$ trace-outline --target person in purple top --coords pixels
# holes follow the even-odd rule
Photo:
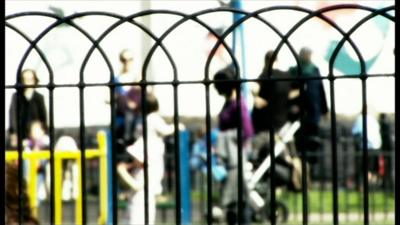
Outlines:
[[[238,126],[237,120],[238,116],[237,114],[239,113],[236,98],[236,94],[233,94],[233,98],[226,101],[222,110],[219,115],[219,128],[223,131],[225,130],[237,128]],[[240,109],[242,113],[241,117],[242,119],[242,137],[244,141],[247,141],[253,134],[254,133],[249,114],[249,112],[246,106],[245,100],[241,97],[240,102]]]
[[[238,174],[239,170],[238,167],[239,163],[238,152],[238,134],[239,122],[241,122],[242,154],[242,164],[244,169],[248,163],[247,157],[250,149],[250,140],[254,133],[251,118],[244,99],[240,96],[239,107],[237,100],[236,84],[228,80],[235,80],[236,78],[233,67],[229,66],[216,73],[213,80],[220,81],[227,81],[229,82],[216,82],[215,87],[218,93],[225,97],[225,103],[221,111],[218,116],[220,133],[219,133],[217,142],[216,153],[224,163],[228,173],[224,183],[222,199],[222,203],[226,210],[226,219],[228,224],[231,225],[237,224],[239,220],[237,212],[239,202],[238,195],[239,178]],[[248,203],[248,193],[249,191],[244,181],[243,177],[241,177],[243,190],[243,201],[241,204],[244,210],[243,217],[241,224],[249,224],[251,219],[251,214],[250,207]],[[238,121],[239,116],[239,112],[241,112],[241,121]]]
[[[222,109],[218,116],[219,120],[219,128],[221,131],[238,128],[238,124],[237,120],[239,111],[238,110],[236,93],[235,84],[232,82],[225,83],[223,82],[218,82],[214,84],[216,89],[219,94],[224,96],[226,100]],[[241,95],[240,100],[240,106],[242,122],[242,136],[244,141],[246,141],[253,136],[254,132],[249,112],[245,100]],[[217,73],[214,77],[215,80],[231,80],[236,78],[231,67],[227,67]]]

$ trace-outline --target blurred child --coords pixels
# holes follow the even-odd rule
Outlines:
[[[155,96],[150,93],[146,95],[147,130],[148,180],[148,202],[149,224],[155,224],[156,212],[156,196],[162,193],[162,181],[164,174],[164,157],[165,145],[162,137],[173,134],[175,130],[173,125],[168,125],[158,112],[159,108],[158,102]],[[129,201],[129,224],[145,224],[145,212],[144,205],[145,201],[144,196],[145,192],[144,183],[144,140],[141,136],[135,143],[127,148],[127,151],[136,159],[131,163],[120,163],[117,168],[119,176],[132,188],[132,194]],[[179,124],[179,129],[183,129],[183,125]]]
[[[199,135],[199,139],[193,144],[192,152],[190,162],[191,168],[195,170],[201,170],[202,174],[207,174],[207,147],[206,134],[204,130],[201,130],[198,135]],[[226,171],[225,167],[220,164],[218,160],[217,156],[215,152],[217,143],[218,129],[213,129],[211,132],[211,158],[212,172],[213,178],[217,181],[222,181],[226,176]]]
[[[38,151],[48,149],[49,145],[49,136],[47,135],[46,128],[42,121],[36,120],[30,124],[29,138],[23,141],[25,151]],[[38,167],[38,198],[40,201],[45,199],[47,195],[49,188],[49,183],[45,182],[46,174],[45,169],[46,171],[46,165],[48,164],[48,160],[40,160]],[[28,161],[24,165],[29,166]]]
[[[63,160],[63,181],[62,198],[64,201],[68,201],[72,199],[76,199],[78,194],[78,167],[76,161],[73,159],[69,159],[67,160]],[[55,146],[55,150],[60,151],[79,151],[78,147],[75,141],[72,137],[68,136],[61,136],[58,140]]]
[[[24,146],[34,151],[46,149],[49,145],[49,139],[45,126],[41,121],[37,120],[36,120],[31,123],[30,127],[29,136],[26,140],[23,141]]]

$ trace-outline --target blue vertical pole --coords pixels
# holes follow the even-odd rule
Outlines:
[[[239,34],[243,33],[242,32],[242,25],[239,25],[239,27],[233,31],[232,46],[232,50],[233,54],[236,54],[236,46],[238,33],[238,29],[239,29]],[[238,0],[232,0],[231,3],[231,7],[236,9],[240,9],[241,7],[241,2]],[[237,13],[233,13],[233,23],[234,23],[239,20],[242,16],[242,15]],[[242,37],[244,36],[242,35],[241,35]]]
[[[239,42],[241,57],[241,65],[242,69],[243,79],[247,79],[246,55],[245,46],[244,35],[244,31],[243,24],[240,24],[237,29],[234,30],[233,35],[232,42],[233,40],[232,48],[233,54],[236,54],[237,44],[237,39],[240,38]],[[249,103],[250,91],[247,83],[243,83],[242,86],[242,91],[247,103]],[[241,0],[232,0],[231,4],[231,8],[232,7],[236,9],[242,9],[242,4]],[[244,14],[234,13],[233,16],[233,21],[234,23],[244,16],[242,15]]]
[[[181,220],[183,225],[191,225],[191,192],[190,171],[189,164],[190,160],[189,143],[189,131],[181,131],[180,134],[180,164],[181,184],[180,182],[181,188],[181,208],[182,206]]]
[[[112,164],[112,157],[107,157],[107,168],[108,188],[108,199],[107,197],[108,205],[108,217],[106,223],[107,224],[112,224],[113,222],[113,213],[111,213],[113,210],[113,191],[112,189],[113,185]],[[109,131],[107,131],[107,155],[110,156],[114,153],[112,151],[111,136],[111,132]]]

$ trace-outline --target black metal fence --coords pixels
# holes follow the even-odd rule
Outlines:
[[[394,11],[394,6],[379,9],[375,9],[358,5],[344,5],[340,4],[314,11],[299,7],[285,6],[279,6],[261,9],[254,12],[248,12],[231,8],[218,8],[205,10],[191,14],[185,14],[177,11],[159,10],[148,10],[135,13],[129,16],[121,16],[113,13],[103,12],[89,12],[79,13],[64,17],[42,12],[25,12],[6,16],[5,21],[6,28],[16,32],[28,42],[29,46],[20,61],[16,74],[20,74],[30,53],[36,51],[48,70],[50,79],[48,84],[33,85],[28,87],[43,88],[48,89],[49,97],[49,120],[51,180],[54,179],[54,91],[59,88],[66,87],[79,88],[79,109],[80,115],[79,138],[84,141],[87,135],[84,114],[85,105],[84,96],[85,89],[89,87],[109,87],[111,102],[111,134],[112,146],[116,146],[115,135],[115,94],[116,88],[122,85],[140,86],[144,101],[146,87],[154,85],[168,85],[173,87],[174,101],[173,106],[174,112],[173,121],[175,128],[174,140],[175,168],[179,168],[180,163],[178,126],[180,118],[178,111],[178,86],[197,84],[204,85],[205,89],[206,109],[205,122],[207,134],[207,224],[212,224],[212,205],[211,148],[210,86],[216,83],[209,74],[210,64],[218,47],[222,44],[227,50],[235,68],[237,79],[223,82],[233,82],[239,91],[243,83],[261,81],[260,79],[241,79],[239,64],[230,47],[223,40],[240,25],[250,19],[255,19],[265,24],[266,28],[274,31],[281,39],[274,52],[274,58],[283,46],[287,46],[300,67],[299,58],[294,47],[288,40],[301,26],[311,19],[318,18],[324,21],[341,34],[342,38],[336,47],[329,61],[329,73],[324,76],[312,78],[303,77],[300,69],[296,77],[283,79],[273,78],[262,79],[279,81],[292,80],[303,82],[309,79],[315,79],[328,80],[330,85],[330,110],[331,126],[330,131],[331,147],[330,158],[331,162],[332,206],[333,211],[331,215],[333,224],[339,224],[339,181],[338,166],[340,160],[338,156],[339,141],[335,105],[335,82],[339,79],[356,79],[361,81],[362,87],[362,104],[363,128],[367,127],[367,79],[375,77],[391,77],[395,78],[395,74],[368,74],[365,60],[356,43],[352,41],[351,35],[365,23],[375,17],[381,17],[394,23],[396,17],[389,12]],[[101,47],[102,40],[119,26],[126,23],[139,28],[155,42],[145,59],[143,65],[141,82],[123,83],[114,82],[115,71],[106,53]],[[217,37],[218,41],[215,45],[204,66],[205,70],[204,80],[180,81],[178,77],[179,70],[167,48],[163,45],[163,41],[180,26],[188,21],[193,21]],[[43,38],[51,31],[57,27],[65,24],[75,29],[90,41],[92,45],[81,65],[78,84],[55,84],[54,79],[55,72],[48,61],[46,53],[42,51],[38,45]],[[161,82],[147,81],[147,70],[151,59],[158,47],[165,53],[173,69],[173,80]],[[349,44],[355,52],[360,63],[360,73],[343,76],[335,76],[333,70],[336,57],[345,43]],[[96,49],[100,53],[109,71],[109,82],[99,83],[84,83],[85,69],[91,56]],[[303,12],[306,16],[300,20],[287,32],[283,34],[272,24],[263,18],[260,14],[281,11],[283,15],[286,10]],[[55,19],[54,23],[47,27],[35,38],[31,39],[11,23],[14,19],[21,18],[28,19],[32,16],[45,17]],[[179,21],[172,25],[162,35],[157,36],[148,28],[137,22],[138,18],[155,14],[172,15],[182,17]],[[221,35],[217,34],[214,29],[199,19],[200,15],[222,12],[236,13],[243,16],[233,24]],[[118,20],[107,29],[97,38],[92,37],[89,33],[76,24],[74,20],[95,15],[114,18]],[[346,32],[324,14],[330,12],[343,9],[355,9],[366,12],[366,16]],[[369,225],[371,213],[368,178],[367,170],[363,169],[362,174],[363,223]],[[175,170],[176,206],[175,214],[176,224],[182,224],[181,218],[180,169]],[[308,202],[309,194],[307,188],[302,188],[302,224],[309,224],[309,207]],[[362,164],[364,169],[368,163],[367,138],[367,129],[363,129],[362,154]],[[22,140],[18,138],[19,185],[23,180],[23,160],[21,156],[23,149]],[[50,220],[53,225],[55,221],[54,203],[55,182],[51,182],[50,191]],[[83,193],[83,224],[88,224],[87,214],[86,182],[83,178],[81,182]],[[144,146],[145,172],[145,205],[148,206],[148,198],[147,140]],[[27,87],[19,83],[13,85],[6,85],[4,89],[16,89],[20,101],[23,89]],[[85,154],[86,145],[85,141],[80,142],[82,168],[86,167]],[[271,187],[272,199],[271,212],[275,212],[275,185],[272,178]],[[239,222],[243,217],[243,208],[241,204],[243,196],[239,194],[239,202],[238,208]],[[113,224],[118,224],[118,214],[117,204],[113,204]],[[117,177],[116,168],[116,156],[112,154],[112,177]],[[113,202],[117,203],[117,182],[113,182]],[[239,176],[242,176],[242,155],[238,153],[239,161]],[[238,148],[241,153],[242,136],[238,131]],[[147,122],[143,120],[144,139],[148,140],[146,136]],[[239,193],[243,190],[243,182],[239,178],[238,187]],[[307,187],[307,176],[302,176],[303,187]],[[273,172],[275,165],[273,151],[271,163]],[[271,223],[276,224],[275,213],[272,213]],[[146,114],[146,105],[142,103],[142,114]],[[303,158],[301,167],[305,172],[306,164]],[[21,136],[21,122],[17,133]],[[87,177],[84,169],[80,177]],[[146,220],[148,224],[148,211],[146,207]],[[19,206],[19,216],[23,215]],[[398,209],[398,200],[394,203]],[[23,192],[20,184],[19,193]],[[20,205],[23,200],[20,194]],[[238,123],[239,131],[242,123]]]

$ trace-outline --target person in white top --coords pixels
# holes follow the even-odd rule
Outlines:
[[[368,150],[377,150],[381,148],[382,143],[380,131],[380,126],[377,120],[373,115],[368,114],[366,115],[367,127],[367,146]],[[363,119],[362,115],[359,115],[356,120],[353,126],[352,130],[352,134],[355,136],[359,136],[361,143],[362,145],[363,124],[362,126],[363,120]]]
[[[151,94],[147,94],[145,103],[148,114],[146,118],[147,120],[147,134],[148,178],[148,202],[149,224],[155,224],[156,212],[156,196],[162,193],[162,181],[164,173],[164,159],[165,145],[162,137],[173,134],[175,130],[173,125],[167,124],[158,112],[158,102],[155,96]],[[132,189],[132,194],[129,200],[129,224],[145,224],[145,203],[144,196],[145,192],[144,183],[144,140],[141,136],[135,143],[127,147],[127,152],[133,156],[135,160],[132,164],[121,163],[117,169],[120,176]],[[181,131],[184,127],[181,123],[178,127]]]
[[[355,140],[355,145],[357,154],[356,159],[356,165],[357,167],[355,172],[356,182],[356,187],[361,190],[362,169],[368,169],[368,181],[372,182],[376,181],[379,168],[379,153],[375,151],[381,150],[382,141],[379,123],[374,115],[374,110],[371,106],[368,110],[373,112],[369,112],[366,116],[367,130],[367,141],[368,159],[368,163],[366,167],[363,167],[362,153],[363,149],[363,118],[362,113],[357,117],[353,125],[352,130],[352,134]]]

